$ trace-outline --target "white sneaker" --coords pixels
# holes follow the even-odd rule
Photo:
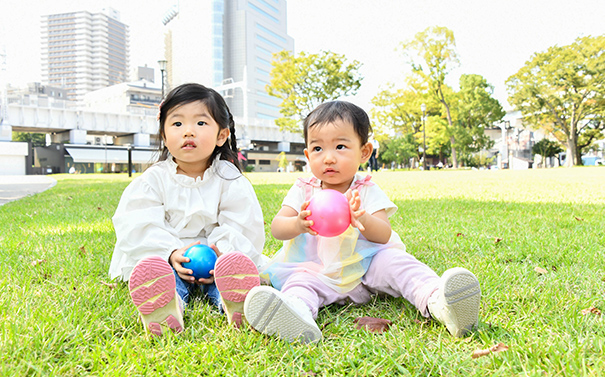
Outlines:
[[[312,316],[311,312],[307,305],[299,298],[291,295],[285,294],[271,287],[265,286],[260,286],[251,289],[246,298],[244,304],[245,317],[250,325],[259,332],[269,335],[275,335],[288,342],[292,342],[297,340],[303,343],[313,343],[321,340],[322,336],[321,332]]]
[[[478,325],[478,316],[481,296],[481,292],[478,280],[471,272],[463,268],[457,267],[448,270],[442,275],[439,289],[430,296],[428,304],[428,309],[432,317],[445,325],[449,332],[456,337],[462,337],[470,330]]]

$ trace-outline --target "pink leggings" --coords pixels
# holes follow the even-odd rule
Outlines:
[[[282,292],[299,297],[308,305],[315,319],[319,308],[334,303],[344,304],[348,300],[360,305],[369,302],[372,294],[385,294],[395,297],[403,297],[415,306],[425,318],[430,316],[427,307],[428,300],[431,294],[438,289],[439,276],[429,267],[401,249],[386,249],[380,251],[374,256],[367,272],[362,278],[362,282],[351,291],[344,293],[339,293],[326,285],[314,275],[306,272],[295,273],[290,276],[282,287]]]

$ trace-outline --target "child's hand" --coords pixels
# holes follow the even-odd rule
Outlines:
[[[210,270],[211,277],[206,279],[201,278],[196,281],[195,277],[192,275],[193,271],[182,266],[182,263],[190,262],[190,259],[184,256],[184,254],[190,247],[201,243],[200,241],[196,241],[182,248],[175,250],[171,255],[169,259],[170,263],[176,271],[180,278],[191,283],[204,284],[210,284],[214,282],[214,270]],[[214,250],[218,258],[221,254],[213,243],[209,246]]]
[[[306,220],[307,217],[311,215],[311,211],[306,209],[309,205],[309,201],[305,201],[301,206],[301,210],[298,215],[296,223],[299,230],[301,234],[304,233],[308,233],[315,236],[319,233],[314,231],[310,228],[313,224],[313,220]]]
[[[351,223],[352,226],[357,228],[363,232],[365,228],[359,219],[367,212],[363,209],[359,209],[361,206],[361,201],[360,196],[358,190],[352,190],[350,189],[346,191],[345,195],[350,205]]]
[[[210,277],[205,279],[203,278],[198,279],[195,283],[202,284],[210,284],[214,283],[214,269],[209,271],[209,272],[211,276]],[[209,247],[212,248],[217,256],[217,258],[221,256],[222,254],[218,249],[215,244],[210,244]]]

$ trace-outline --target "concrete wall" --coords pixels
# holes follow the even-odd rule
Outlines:
[[[26,163],[29,152],[28,143],[26,142],[14,142],[0,141],[0,175],[26,175]]]

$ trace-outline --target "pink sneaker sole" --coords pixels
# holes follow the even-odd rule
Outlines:
[[[244,317],[244,312],[243,307],[245,299],[250,289],[260,285],[260,279],[257,268],[250,258],[240,252],[233,252],[220,256],[216,263],[214,275],[216,285],[221,295],[228,322],[239,328]]]
[[[156,335],[162,335],[164,327],[170,329],[176,332],[180,332],[184,329],[181,309],[176,292],[176,284],[172,269],[166,261],[159,257],[154,256],[141,260],[135,267],[131,275],[129,283],[130,294],[133,301],[139,312],[147,330]]]

